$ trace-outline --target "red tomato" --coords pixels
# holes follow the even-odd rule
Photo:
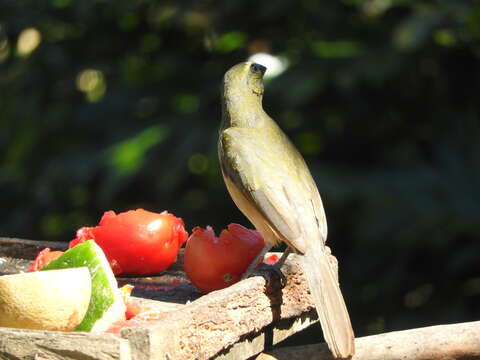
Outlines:
[[[108,333],[119,334],[123,328],[135,326],[148,325],[152,321],[159,320],[165,316],[166,312],[163,312],[147,304],[143,304],[130,298],[130,293],[133,288],[133,286],[126,285],[131,288],[127,289],[125,294],[125,287],[121,289],[124,290],[124,299],[126,307],[126,320],[118,321],[112,324],[106,332]]]
[[[234,283],[239,281],[242,275],[264,246],[264,241],[260,233],[254,230],[250,230],[238,224],[230,224],[227,229],[222,231],[219,237],[216,237],[212,228],[209,225],[205,230],[199,227],[195,227],[186,245],[184,260],[184,268],[187,276],[196,287],[203,292],[208,292],[224,288]]]
[[[274,265],[278,260],[278,256],[275,254],[273,254],[269,256],[264,258],[263,262],[266,264],[270,265]]]
[[[93,232],[94,227],[83,227],[79,229],[78,229],[76,233],[76,238],[69,243],[69,248],[71,248],[78,244],[88,240],[94,239],[96,237],[95,236]],[[105,212],[104,215],[106,214]]]
[[[109,333],[119,335],[122,329],[124,328],[136,326],[146,326],[151,325],[155,320],[160,320],[165,317],[166,312],[162,312],[157,309],[152,309],[150,310],[146,310],[137,314],[133,317],[129,319],[120,321],[114,322],[106,332]]]
[[[133,318],[144,311],[144,310],[141,304],[137,302],[131,301],[129,301],[125,303],[126,307],[126,311],[125,314],[126,320],[129,320]]]
[[[140,208],[117,214],[113,211],[105,212],[97,227],[83,227],[77,231],[76,239],[69,243],[70,248],[81,242],[92,239],[103,249],[115,274],[133,274],[140,275],[156,273],[164,271],[176,260],[179,249],[186,240],[188,235],[184,228],[183,220],[165,211],[161,213],[153,213]]]
[[[29,269],[28,268],[27,272],[31,272],[40,270],[42,267],[46,265],[51,261],[57,258],[64,253],[61,251],[51,251],[50,248],[46,248],[39,252],[39,253]]]
[[[127,320],[123,320],[115,322],[111,324],[110,328],[106,330],[106,333],[108,333],[116,335],[120,335],[122,329],[129,327],[139,326],[143,326],[148,325],[147,321],[140,320],[136,320],[134,317],[133,319]]]

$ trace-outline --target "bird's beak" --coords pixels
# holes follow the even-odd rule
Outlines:
[[[262,65],[257,63],[254,63],[251,65],[255,73],[256,71],[256,73],[260,72],[262,77],[265,73],[267,69],[266,67]]]
[[[262,74],[262,76],[264,75],[267,69],[266,67],[260,64],[256,64],[256,67],[257,65]]]

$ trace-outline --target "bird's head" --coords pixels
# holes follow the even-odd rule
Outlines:
[[[244,62],[236,65],[229,69],[224,76],[223,87],[223,91],[224,95],[227,99],[232,97],[252,94],[261,98],[264,90],[263,81],[263,76],[266,70],[265,66],[252,62]]]

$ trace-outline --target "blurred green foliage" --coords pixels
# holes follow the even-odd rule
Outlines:
[[[1,236],[70,241],[79,226],[95,224],[105,210],[121,211],[138,207],[159,211],[166,209],[183,218],[187,227],[213,225],[218,231],[231,222],[248,223],[231,202],[220,176],[216,154],[216,140],[220,117],[219,88],[223,74],[228,68],[260,50],[287,59],[287,70],[267,83],[264,105],[303,152],[320,187],[329,220],[329,242],[341,263],[342,284],[358,335],[425,325],[478,319],[480,315],[480,132],[479,109],[480,77],[480,4],[476,1],[437,0],[245,1],[214,1],[96,0],[0,0],[0,142]]]

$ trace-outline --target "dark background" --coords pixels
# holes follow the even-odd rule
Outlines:
[[[475,1],[364,0],[240,1],[184,1],[0,0],[0,236],[69,241],[79,226],[96,224],[104,210],[120,211],[140,207],[155,211],[167,210],[184,219],[187,227],[213,225],[217,231],[233,221],[250,226],[230,200],[220,176],[216,152],[217,131],[220,120],[219,86],[225,70],[260,50],[286,58],[289,64],[285,72],[267,82],[264,103],[266,109],[287,133],[307,159],[322,194],[329,222],[329,243],[341,264],[340,277],[357,335],[437,324],[479,319],[480,283],[480,124],[479,117],[480,71],[480,4]]]

